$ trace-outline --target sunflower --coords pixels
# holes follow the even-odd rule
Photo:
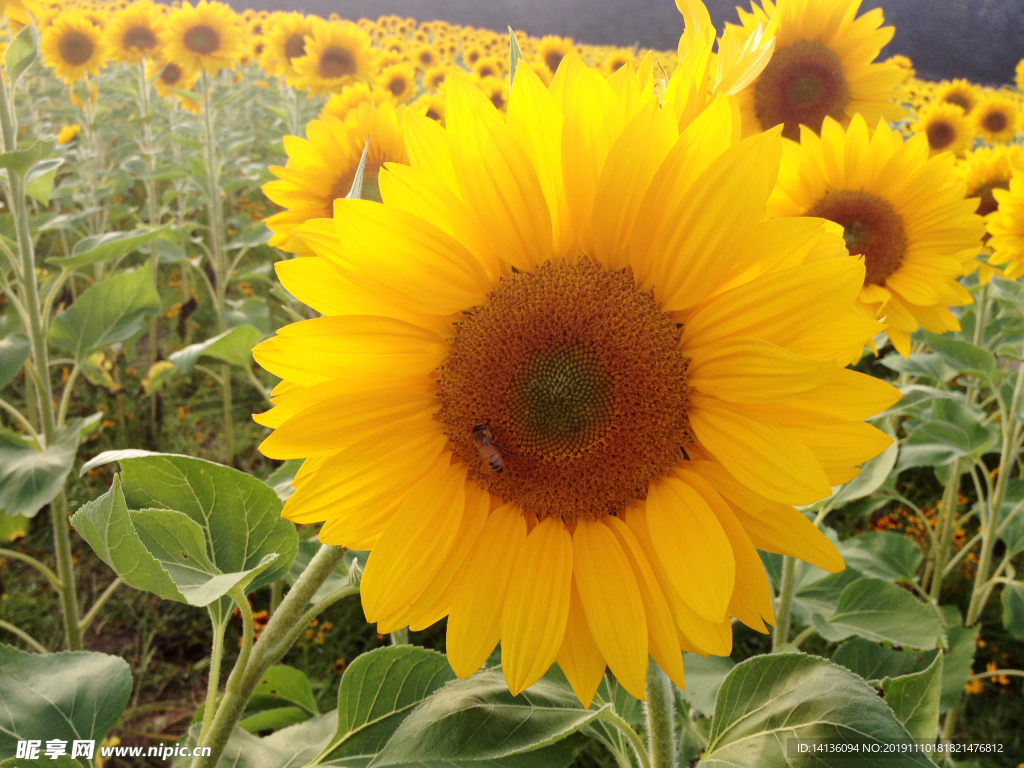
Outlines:
[[[952,103],[939,102],[921,111],[913,128],[914,133],[926,135],[928,145],[933,153],[948,152],[961,157],[973,140],[970,124],[962,108]]]
[[[445,65],[439,65],[431,68],[425,71],[422,80],[423,87],[426,91],[435,92],[439,92],[444,84],[448,74],[450,67]]]
[[[81,131],[82,127],[79,123],[75,123],[73,124],[65,125],[61,130],[57,138],[57,144],[62,145],[68,144],[76,138]]]
[[[993,251],[987,262],[993,265],[1005,265],[1003,273],[1007,279],[1015,280],[1024,274],[1024,169],[1014,169],[1008,189],[996,189],[992,192],[999,208],[987,217],[986,223],[989,236],[988,245]]]
[[[859,112],[873,125],[879,118],[897,120],[904,116],[904,109],[892,101],[908,73],[895,63],[875,61],[880,51],[893,37],[894,27],[882,27],[884,20],[882,9],[873,9],[857,18],[860,0],[780,0],[777,5],[770,0],[763,0],[762,5],[752,4],[749,14],[738,8],[740,20],[745,34],[753,35],[759,24],[766,28],[776,23],[774,55],[759,77],[738,95],[746,136],[782,123],[784,137],[799,140],[799,125],[806,125],[818,133],[825,117],[831,117],[845,126]]]
[[[333,115],[323,115],[306,126],[307,139],[285,136],[284,145],[289,158],[286,167],[271,166],[270,170],[278,179],[263,185],[264,194],[272,201],[287,209],[268,218],[266,222],[273,235],[269,244],[286,251],[308,255],[310,250],[307,244],[293,233],[294,228],[309,220],[329,216],[335,199],[346,197],[349,192],[364,149],[368,142],[367,155],[363,176],[362,198],[379,199],[377,179],[380,168],[386,162],[408,163],[408,158],[402,138],[401,126],[402,106],[396,109],[389,101],[378,106],[364,102],[348,113],[344,121]]]
[[[379,105],[389,99],[390,93],[376,84],[358,82],[343,88],[339,93],[332,93],[325,104],[321,112],[321,116],[332,115],[343,120],[348,116],[349,112],[364,103]]]
[[[384,68],[377,77],[377,83],[383,88],[390,93],[391,99],[396,103],[402,103],[412,98],[416,92],[415,72],[407,64],[394,64]]]
[[[608,75],[613,74],[626,64],[634,61],[634,55],[632,50],[628,49],[619,49],[613,51],[604,58],[601,69]]]
[[[935,101],[955,105],[961,108],[965,114],[970,114],[981,97],[981,89],[967,80],[961,79],[956,79],[952,81],[940,83],[935,92]]]
[[[430,119],[440,123],[444,125],[444,114],[445,100],[443,94],[435,93],[425,93],[409,106],[410,108]]]
[[[493,76],[482,78],[478,82],[478,87],[492,104],[501,112],[505,112],[507,105],[509,94],[508,81],[499,77]]]
[[[917,74],[912,61],[908,56],[896,54],[886,60],[886,63],[894,64],[904,70],[907,74],[907,78],[913,78]]]
[[[495,58],[491,56],[479,58],[472,68],[472,71],[482,80],[493,77],[497,77],[501,75],[503,71],[501,66]]]
[[[175,100],[183,107],[194,114],[199,113],[199,94],[194,100],[184,96],[179,92],[192,90],[199,76],[198,72],[184,68],[175,62],[157,63],[147,60],[146,69],[146,78],[152,80],[159,95],[164,98]]]
[[[607,665],[627,691],[642,699],[649,654],[679,686],[683,684],[682,650],[729,655],[732,615],[762,632],[772,619],[771,592],[755,548],[795,555],[835,572],[844,564],[825,536],[789,504],[811,504],[891,441],[862,420],[898,399],[890,385],[835,365],[830,348],[848,333],[865,267],[843,255],[842,239],[820,220],[762,221],[782,150],[778,129],[739,143],[729,102],[719,98],[682,133],[630,65],[619,73],[621,90],[570,54],[556,75],[557,100],[529,68],[517,71],[506,120],[465,74],[453,72],[446,87],[446,129],[408,109],[402,122],[412,166],[389,165],[379,176],[383,204],[338,199],[333,218],[310,221],[296,230],[316,255],[278,264],[283,286],[326,316],[285,327],[254,351],[261,364],[284,378],[272,410],[255,418],[275,430],[260,448],[269,457],[307,457],[283,514],[299,522],[325,521],[320,540],[371,550],[360,588],[364,611],[380,632],[429,626],[447,615],[447,658],[461,678],[476,672],[500,640],[503,672],[513,695],[532,685],[557,660],[584,707],[589,706]],[[816,264],[789,263],[794,252],[821,254]],[[852,330],[866,341],[879,326],[869,321]]]
[[[970,114],[971,119],[976,134],[990,144],[1005,144],[1012,140],[1016,132],[1018,120],[1018,113],[1016,104],[1011,100],[1000,94],[990,94],[982,97]]]
[[[463,61],[467,67],[471,67],[478,59],[485,55],[483,49],[478,45],[474,43],[464,47],[462,56]]]
[[[183,0],[181,6],[169,12],[166,21],[165,56],[167,60],[180,66],[199,71],[207,70],[212,76],[224,68],[233,69],[243,52],[244,27],[236,13],[227,5],[218,1],[201,0],[194,6],[187,0]]]
[[[12,31],[16,32],[21,28],[32,24],[33,17],[37,17],[38,22],[39,10],[38,3],[33,0],[7,0],[0,12],[8,21],[12,26]]]
[[[949,152],[930,158],[926,136],[919,134],[906,142],[881,120],[872,133],[863,117],[855,116],[846,132],[831,117],[824,120],[821,137],[804,127],[800,145],[789,145],[767,213],[773,217],[808,216],[826,218],[842,226],[849,253],[862,259],[866,268],[858,303],[870,317],[885,318],[887,333],[897,350],[906,357],[910,350],[910,334],[920,326],[936,333],[960,329],[957,320],[947,307],[971,303],[971,296],[956,279],[973,268],[983,232],[982,219],[973,212],[978,203],[965,199],[965,182],[954,174],[954,158]]]
[[[430,44],[422,44],[412,54],[410,58],[419,69],[428,70],[439,65],[441,61],[439,54]]]
[[[261,64],[268,74],[286,78],[290,82],[297,75],[293,64],[296,60],[305,56],[307,52],[307,36],[311,35],[316,19],[297,12],[282,12],[274,15],[269,31],[265,36],[265,45],[262,53]]]
[[[1024,57],[1018,63],[1015,69],[1016,83],[1018,90],[1024,91]]]
[[[326,22],[316,18],[311,33],[307,38],[307,54],[292,60],[298,84],[316,94],[322,94],[361,80],[369,80],[373,61],[369,37],[351,22]]]
[[[965,181],[967,197],[979,199],[977,213],[983,217],[998,209],[998,205],[993,194],[994,189],[1007,189],[1014,170],[1024,170],[1024,147],[1016,146],[999,146],[995,147],[981,147],[968,153],[964,159],[957,164],[957,172]]]
[[[53,69],[56,76],[62,78],[65,83],[72,83],[83,79],[90,74],[97,74],[107,58],[105,45],[99,30],[80,12],[69,10],[60,13],[43,33],[40,40],[40,50],[45,64]]]
[[[542,38],[536,45],[538,57],[552,75],[556,72],[562,60],[566,55],[575,50],[575,43],[572,39],[549,35]]]
[[[113,15],[106,30],[106,43],[108,52],[113,60],[124,63],[137,63],[144,58],[153,58],[159,56],[163,31],[163,6],[158,6],[149,0],[137,0]]]

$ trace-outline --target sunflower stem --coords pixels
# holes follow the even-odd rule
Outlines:
[[[776,619],[772,639],[772,653],[778,652],[788,639],[790,624],[791,605],[796,583],[796,560],[788,556],[783,556],[782,571],[778,604],[776,611]]]
[[[649,750],[652,768],[674,768],[676,764],[676,752],[674,722],[674,693],[671,684],[666,675],[651,658],[648,663],[645,687],[645,710]]]
[[[407,645],[410,643],[409,638],[409,632],[408,628],[403,628],[390,633],[391,644],[396,646],[401,645]]]

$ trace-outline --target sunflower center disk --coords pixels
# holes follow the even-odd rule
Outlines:
[[[530,273],[514,273],[501,279],[486,303],[469,311],[449,342],[449,354],[437,374],[442,406],[438,416],[457,456],[469,466],[470,476],[501,499],[514,502],[543,519],[553,515],[568,521],[613,513],[646,496],[648,484],[667,473],[681,458],[688,441],[686,359],[679,347],[680,328],[658,306],[651,292],[640,287],[628,271],[612,272],[583,260],[545,265]],[[481,426],[486,428],[490,447],[481,447],[478,439]],[[493,451],[501,458],[502,472],[492,469]]]
[[[843,226],[846,245],[851,255],[863,255],[866,269],[865,284],[883,285],[887,277],[900,268],[907,246],[907,241],[901,217],[889,202],[874,194],[855,190],[840,190],[828,193],[807,212],[805,216],[826,218]]]
[[[67,63],[73,66],[81,66],[88,62],[94,53],[95,47],[93,42],[87,35],[77,32],[68,32],[60,38],[59,49],[61,58]]]
[[[173,86],[175,84],[181,79],[183,72],[179,66],[173,63],[166,64],[161,72],[160,79],[163,83]]]
[[[135,48],[141,50],[149,50],[157,46],[157,39],[152,30],[147,27],[140,26],[131,28],[124,34],[123,43],[125,48]]]
[[[983,124],[985,129],[992,133],[1000,133],[1006,129],[1008,122],[1006,115],[1001,112],[991,112],[986,114],[983,120]]]
[[[327,79],[341,77],[355,74],[357,70],[355,58],[349,50],[333,47],[324,51],[319,62],[319,72],[322,77]]]
[[[819,43],[811,41],[801,41],[777,50],[755,85],[754,92],[756,114],[764,129],[783,123],[783,136],[799,141],[799,127],[801,123],[819,133],[825,116],[841,119],[850,98],[849,88],[839,57],[830,49]]]
[[[305,37],[302,33],[290,35],[284,46],[286,55],[289,60],[305,55]]]
[[[192,53],[202,55],[207,55],[215,53],[218,49],[220,45],[220,38],[218,32],[208,25],[196,25],[187,30],[183,37],[184,46]]]
[[[980,198],[979,204],[976,214],[980,216],[985,216],[994,211],[998,210],[998,203],[993,193],[995,189],[1001,189],[1005,190],[1009,189],[1009,181],[999,181],[983,185],[976,189],[970,196]],[[986,234],[985,239],[990,237]]]
[[[936,121],[927,126],[926,133],[930,147],[934,150],[940,150],[952,144],[956,137],[956,131],[951,125],[943,121]]]

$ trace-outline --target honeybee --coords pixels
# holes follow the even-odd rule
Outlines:
[[[494,472],[501,473],[504,468],[504,464],[502,456],[498,446],[494,443],[494,437],[487,424],[477,424],[472,429],[472,436],[481,457]]]

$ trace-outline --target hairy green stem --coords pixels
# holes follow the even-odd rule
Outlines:
[[[939,513],[938,528],[938,545],[929,552],[930,563],[926,569],[926,575],[930,574],[931,579],[929,593],[930,599],[937,602],[940,598],[943,575],[952,542],[952,535],[957,511],[961,472],[961,463],[958,457],[949,466],[949,475],[946,483]]]
[[[213,639],[206,699],[200,732],[197,744],[203,744],[210,730],[215,712],[220,680],[220,675],[224,646],[224,636],[227,622],[226,618],[215,616],[213,610],[209,611],[213,630]]]
[[[790,613],[792,600],[795,589],[796,575],[796,560],[788,556],[783,556],[778,606],[776,610],[776,620],[772,637],[772,653],[777,652],[788,640],[790,624]]]
[[[407,627],[390,633],[391,645],[409,645],[409,631]]]
[[[641,768],[652,768],[651,760],[642,739],[630,725],[620,716],[614,710],[609,704],[598,713],[598,719],[613,725],[625,736],[632,746],[638,758]]]
[[[645,684],[645,710],[648,742],[652,768],[676,768],[676,751],[674,721],[674,695],[672,685],[665,674],[653,660],[649,658]]]

